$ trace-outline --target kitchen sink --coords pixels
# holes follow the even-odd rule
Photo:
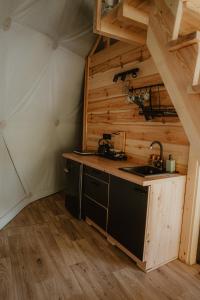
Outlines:
[[[118,169],[120,170],[137,175],[144,177],[147,176],[157,175],[162,174],[167,172],[162,171],[161,169],[148,165],[144,166],[128,167],[123,167]]]

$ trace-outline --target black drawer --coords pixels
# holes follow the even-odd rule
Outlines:
[[[98,179],[102,180],[106,182],[109,182],[109,174],[94,168],[88,166],[84,166],[84,173],[86,173],[92,176],[97,178]]]
[[[105,207],[109,206],[108,205],[108,184],[104,182],[94,178],[87,175],[84,175],[83,184],[83,193],[85,194],[97,202]]]
[[[93,221],[93,222],[106,231],[107,223],[107,210],[101,206],[91,200],[85,196],[84,195],[84,200],[86,204],[86,217],[87,217]]]

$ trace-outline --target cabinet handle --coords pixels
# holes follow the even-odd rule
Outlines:
[[[64,172],[66,173],[70,173],[70,170],[66,168],[64,168]]]

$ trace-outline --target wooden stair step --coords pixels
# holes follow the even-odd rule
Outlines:
[[[135,28],[139,28],[147,30],[148,25],[149,21],[149,14],[146,12],[131,5],[127,2],[126,1],[122,1],[121,3],[117,5],[109,12],[104,16],[102,17],[102,21],[108,23],[115,23],[116,21],[120,21],[123,25],[123,27],[131,25],[137,27]]]
[[[142,10],[135,7],[131,5],[127,2],[126,1],[122,1],[118,8],[118,19],[121,21],[130,23],[130,22],[137,27],[144,28],[142,29],[147,29],[147,27],[149,23],[149,14]]]
[[[172,33],[172,40],[176,40],[180,34],[180,36],[183,36],[200,30],[200,1],[198,0],[178,0],[176,1],[170,1],[175,3],[170,5],[172,14],[174,17],[174,23]]]
[[[169,51],[173,52],[185,47],[190,46],[194,44],[196,44],[200,42],[200,31],[195,31],[197,32],[190,33],[181,37],[180,37],[176,40],[171,41],[168,43],[168,47]]]
[[[196,84],[198,85],[192,85],[192,86],[188,88],[188,93],[191,94],[200,94],[200,84]]]
[[[200,3],[198,0],[194,1],[190,1],[192,0],[188,1],[184,1],[183,4],[183,18],[182,20],[180,33],[189,33],[198,30],[200,30]]]
[[[102,17],[102,21],[106,22],[107,23],[115,23],[115,22],[118,18],[118,11],[119,5],[115,6],[112,10]]]
[[[123,1],[117,5],[110,11],[100,19],[97,30],[97,33],[112,38],[117,39],[130,44],[137,45],[145,45],[147,35],[148,15],[147,13],[131,6],[127,1]]]

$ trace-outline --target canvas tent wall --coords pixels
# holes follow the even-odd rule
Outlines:
[[[67,0],[0,0],[0,143],[0,227],[4,226],[18,211],[30,202],[58,191],[63,188],[63,176],[60,156],[63,151],[70,150],[80,142],[81,120],[81,92],[84,70],[84,59],[92,45],[95,37],[92,33],[92,15],[94,1],[80,0],[73,1]]]

